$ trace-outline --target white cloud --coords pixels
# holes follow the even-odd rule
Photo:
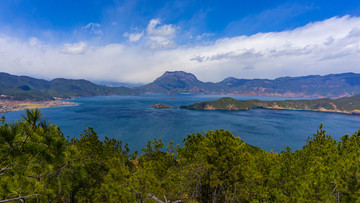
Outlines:
[[[87,25],[82,27],[82,29],[87,30],[92,33],[98,35],[102,35],[103,33],[101,29],[101,25],[97,23],[88,23]]]
[[[172,39],[174,36],[176,32],[177,27],[176,26],[171,24],[161,25],[161,21],[158,19],[151,19],[149,23],[146,30],[147,37],[149,41],[148,40],[147,47],[150,49],[165,49],[174,48],[176,47],[176,43]]]
[[[141,39],[143,38],[142,42],[142,46],[146,48],[151,50],[172,49],[177,47],[177,46],[176,42],[172,39],[175,37],[176,31],[179,28],[174,25],[170,24],[168,24],[162,25],[160,20],[158,19],[154,19],[150,20],[146,30],[136,33],[130,33],[126,32],[122,35],[127,38],[128,38],[129,42],[137,42]]]
[[[138,41],[143,37],[144,33],[143,31],[139,33],[130,33],[130,34],[126,32],[126,33],[123,34],[123,36],[128,38],[130,42],[136,42]]]
[[[67,54],[81,54],[85,53],[87,46],[88,45],[84,42],[78,42],[80,43],[68,44],[64,44],[64,46],[62,50],[61,51],[62,53]]]
[[[150,82],[168,70],[182,70],[196,74],[202,81],[219,81],[229,76],[240,78],[272,78],[284,76],[295,76],[315,74],[323,74],[349,72],[360,72],[359,66],[360,62],[360,17],[343,16],[331,18],[323,21],[315,22],[296,29],[279,32],[260,33],[252,36],[240,36],[229,38],[223,38],[211,43],[201,46],[176,46],[174,41],[177,27],[173,25],[162,25],[159,20],[152,20],[138,43],[134,44],[110,44],[103,46],[96,46],[82,42],[61,46],[43,43],[40,47],[36,45],[38,41],[34,39],[24,42],[19,39],[0,34],[0,72],[8,72],[14,74],[22,74],[48,78],[62,77],[131,82]],[[158,47],[168,47],[173,42],[172,49],[163,50]],[[143,43],[147,43],[148,49],[143,49]]]
[[[151,19],[147,27],[147,33],[149,36],[168,37],[172,36],[175,32],[176,31],[176,27],[175,26],[170,24],[166,25],[160,25],[161,23],[162,22],[158,19]]]

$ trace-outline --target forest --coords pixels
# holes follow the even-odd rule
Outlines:
[[[324,130],[322,125],[308,138],[305,146],[301,149],[294,151],[287,147],[281,153],[267,152],[257,147],[249,145],[227,130],[218,130],[191,134],[186,136],[182,143],[164,143],[159,139],[150,140],[140,152],[130,150],[130,146],[122,141],[106,137],[101,141],[94,129],[89,127],[77,138],[66,137],[58,127],[43,119],[40,109],[27,110],[18,122],[7,122],[3,116],[0,121],[0,202],[198,202],[360,202],[360,131],[350,135],[345,135],[339,140],[335,140]]]

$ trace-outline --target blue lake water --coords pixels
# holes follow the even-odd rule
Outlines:
[[[172,140],[177,144],[182,144],[183,138],[192,133],[218,129],[227,129],[248,143],[262,148],[267,151],[273,150],[278,153],[288,145],[294,150],[302,148],[308,137],[315,133],[322,122],[327,133],[338,139],[345,134],[352,134],[360,128],[360,116],[333,113],[301,111],[256,109],[245,111],[198,111],[179,109],[178,106],[191,104],[201,101],[216,100],[224,95],[166,95],[146,94],[137,96],[104,96],[75,98],[74,101],[80,106],[47,108],[42,109],[45,119],[59,126],[66,136],[77,137],[89,126],[93,127],[98,134],[99,138],[112,137],[128,143],[131,150],[139,150],[146,146],[147,141],[156,138],[161,138],[166,146]],[[262,97],[242,96],[234,95],[233,98],[242,100],[249,99],[273,100],[296,99],[296,98]],[[5,113],[6,121],[18,120],[23,111]],[[168,104],[176,107],[173,109],[153,109],[149,106],[158,103]],[[173,101],[171,97],[177,98]]]

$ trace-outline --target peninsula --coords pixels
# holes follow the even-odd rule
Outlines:
[[[344,97],[337,99],[329,99],[329,98],[309,100],[294,100],[272,101],[250,100],[236,100],[230,97],[224,97],[219,99],[215,101],[207,101],[201,102],[187,106],[180,106],[181,109],[200,110],[246,110],[259,108],[272,109],[300,110],[315,111],[334,112],[350,114],[360,114],[360,95],[349,97]]]
[[[66,101],[60,100],[48,100],[44,101],[28,100],[16,100],[0,99],[0,113],[5,113],[9,112],[22,110],[26,109],[41,108],[53,107],[64,106],[76,106],[77,104],[73,102]]]

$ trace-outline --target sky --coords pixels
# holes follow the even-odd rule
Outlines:
[[[149,83],[167,71],[185,71],[195,74],[199,80],[210,82],[218,82],[227,77],[246,78],[266,78],[271,79],[287,76],[322,75],[349,72],[360,73],[360,2],[356,0],[277,0],[273,1],[265,0],[224,0],[220,1],[206,0],[188,0],[173,1],[147,0],[0,0],[0,71],[18,75],[26,75],[49,80],[55,78],[87,79],[93,81],[108,81],[134,83]]]

